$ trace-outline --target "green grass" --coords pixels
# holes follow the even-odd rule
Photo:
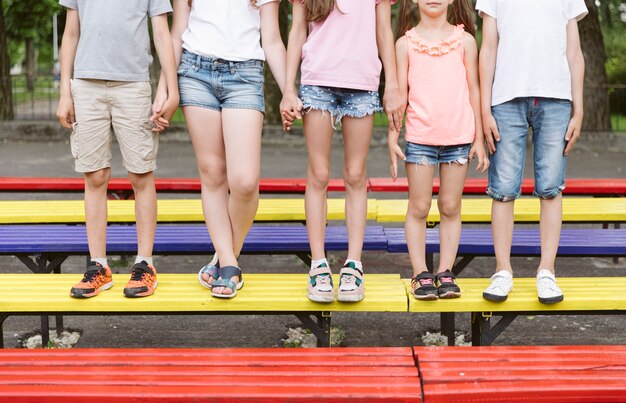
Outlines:
[[[626,134],[626,115],[621,115],[613,114],[615,115],[611,115],[611,117],[612,127],[615,132]]]

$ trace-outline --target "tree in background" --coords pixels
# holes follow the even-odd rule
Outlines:
[[[268,66],[266,64],[265,73],[265,101],[266,105],[265,122],[267,124],[282,124],[279,107],[282,98],[282,94]],[[289,27],[289,20],[291,12],[291,4],[287,1],[281,1],[279,8],[279,24],[282,40],[287,46]]]
[[[585,58],[585,69],[584,114],[583,129],[597,131],[611,130],[608,83],[606,68],[606,54],[603,35],[599,18],[599,10],[594,0],[585,0],[589,13],[579,24],[580,37],[582,50]]]
[[[0,0],[0,119],[4,120],[13,119],[12,90],[10,71],[10,64],[8,52],[8,42],[6,33],[3,2]]]
[[[5,8],[4,22],[6,26],[6,31],[9,41],[15,45],[24,45],[24,66],[27,82],[27,88],[29,92],[34,90],[38,67],[38,49],[51,49],[50,44],[52,40],[52,16],[61,10],[57,0],[39,0],[35,1],[11,0],[2,0]],[[53,60],[49,60],[47,64],[52,65]]]

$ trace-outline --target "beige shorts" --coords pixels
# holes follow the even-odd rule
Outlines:
[[[139,174],[150,172],[156,170],[156,157],[158,149],[158,134],[151,131],[152,124],[149,120],[151,112],[151,87],[149,82],[128,82],[97,80],[75,79],[70,82],[75,109],[76,121],[71,137],[71,150],[75,160],[75,171],[80,172],[92,172],[111,167],[111,145],[114,132],[120,147],[124,166],[129,172]]]

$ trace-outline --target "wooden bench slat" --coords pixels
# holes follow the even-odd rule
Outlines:
[[[86,230],[83,225],[33,225],[26,224],[22,225],[0,225],[0,254],[33,253],[55,253],[83,254],[88,252]],[[310,247],[306,227],[301,225],[293,226],[261,225],[255,224],[249,232],[243,247],[243,253],[270,252],[282,253],[293,251],[309,251]],[[208,254],[213,252],[214,248],[205,225],[196,224],[174,225],[158,224],[156,231],[154,245],[154,254],[172,254],[176,253],[197,254]],[[136,229],[135,225],[110,225],[107,230],[107,253],[135,253],[137,248]],[[328,226],[326,232],[325,249],[330,251],[347,250],[347,228],[343,226]],[[387,238],[381,226],[366,226],[363,250],[387,250]]]
[[[443,402],[458,401],[458,396],[478,402],[501,401],[531,401],[541,395],[541,401],[620,401],[626,394],[626,346],[547,346],[539,347],[500,346],[492,348],[476,347],[414,347],[414,353],[419,365],[425,396],[428,401]]]
[[[626,199],[620,198],[582,198],[568,197],[563,199],[563,222],[621,222],[626,221]],[[464,199],[462,203],[462,210],[461,215],[463,222],[480,222],[487,223],[491,221],[491,199],[485,198],[477,198],[475,199]],[[378,214],[377,221],[382,222],[404,222],[408,204],[408,200],[378,200]],[[540,202],[537,198],[521,198],[515,202],[514,218],[516,222],[539,222]],[[427,221],[435,223],[440,222],[440,217],[436,200],[433,201]]]
[[[459,278],[457,281],[462,291],[461,300],[447,299],[432,301],[419,301],[410,296],[409,301],[409,312],[517,312],[540,311],[548,312],[569,311],[597,311],[626,310],[626,295],[623,291],[626,287],[626,277],[590,277],[586,278],[572,277],[558,277],[558,283],[564,294],[564,302],[548,305],[538,303],[535,278],[515,278],[513,290],[505,302],[498,303],[488,301],[482,298],[482,293],[489,284],[489,278]],[[410,292],[410,279],[404,279],[408,294]],[[594,293],[589,293],[589,289],[593,289]]]
[[[0,400],[23,402],[41,399],[47,401],[122,401],[217,401],[221,400],[312,401],[327,401],[354,399],[361,401],[379,401],[383,399],[418,402],[422,400],[419,372],[415,366],[412,348],[392,348],[386,355],[384,349],[374,348],[369,355],[367,349],[342,348],[338,349],[181,349],[178,355],[176,349],[78,349],[55,351],[0,350],[0,374],[15,367],[17,372],[0,378]],[[20,363],[20,352],[24,353],[26,360]]]
[[[84,211],[84,204],[82,200],[53,200],[35,201],[0,201],[0,224],[55,223],[81,223],[85,222]],[[261,199],[255,221],[305,221],[304,199]],[[200,199],[163,199],[158,201],[158,222],[204,222]],[[134,201],[130,200],[108,200],[108,222],[135,222]],[[328,220],[343,220],[345,216],[345,207],[343,199],[328,199]],[[368,200],[367,218],[375,221],[377,214],[377,200]]]
[[[196,274],[158,274],[159,286],[154,296],[142,299],[125,299],[122,294],[123,285],[128,281],[128,274],[114,274],[114,287],[93,299],[85,300],[72,299],[69,295],[70,288],[80,279],[79,275],[62,274],[58,275],[43,275],[31,274],[27,282],[22,274],[0,274],[0,312],[62,312],[68,314],[72,312],[223,312],[313,312],[330,311],[407,312],[407,300],[405,291],[399,275],[372,274],[368,276],[368,286],[365,300],[356,304],[334,302],[330,304],[320,304],[309,301],[306,296],[306,286],[308,279],[307,274],[244,274],[245,286],[237,297],[231,300],[212,298],[207,290],[198,283]],[[337,274],[334,279],[338,285],[339,278]]]
[[[626,230],[620,229],[570,229],[566,228],[561,231],[560,243],[557,253],[562,256],[615,256],[626,255]],[[490,228],[463,228],[458,251],[459,255],[467,254],[472,255],[494,255],[494,250],[492,234]],[[516,229],[513,234],[513,241],[511,251],[511,255],[540,255],[540,234],[538,229]],[[395,253],[408,253],[404,228],[385,228],[384,232],[388,240],[388,251]],[[439,230],[435,228],[426,230],[426,253],[439,253]]]
[[[47,201],[0,201],[0,224],[53,223],[84,223],[84,206],[82,200]],[[626,200],[622,198],[563,198],[563,222],[626,222]],[[261,199],[255,221],[305,221],[304,199]],[[200,200],[190,199],[174,200],[158,200],[158,221],[163,222],[203,222]],[[381,200],[369,199],[368,205],[367,219],[383,222],[404,222],[408,200]],[[491,200],[486,198],[463,200],[462,219],[465,222],[491,222]],[[532,198],[522,198],[515,202],[515,221],[520,222],[539,222],[539,200]],[[134,222],[134,201],[126,200],[109,201],[109,222]],[[328,199],[328,220],[341,220],[345,218],[344,199]],[[434,201],[427,221],[438,222],[440,218],[436,203]]]
[[[566,180],[565,195],[571,195],[622,196],[626,195],[626,178],[571,178]],[[376,192],[408,192],[408,183],[406,178],[398,178],[395,182],[390,178],[370,178],[370,190]],[[485,195],[487,187],[487,179],[479,178],[467,178],[464,185],[463,194]],[[521,190],[523,195],[532,195],[534,190],[534,179],[523,179]],[[438,194],[440,187],[440,181],[436,177],[433,182],[433,193]]]
[[[84,192],[84,178],[40,177],[0,177],[0,192],[24,192],[28,191],[63,192]],[[626,178],[568,178],[564,194],[571,195],[622,196],[626,195]],[[259,184],[260,193],[288,193],[303,194],[306,188],[306,178],[261,178]],[[199,178],[157,178],[154,183],[158,192],[199,193],[201,189]],[[390,178],[368,178],[368,190],[376,192],[408,192],[407,178],[398,178],[395,182]],[[463,194],[484,195],[487,187],[487,180],[482,178],[466,178]],[[111,192],[127,192],[132,191],[132,186],[127,178],[112,178],[107,189]],[[329,181],[329,191],[345,191],[345,185],[343,180],[334,178]],[[531,195],[534,189],[534,179],[523,179],[521,191],[525,195]],[[440,188],[439,179],[435,177],[433,185],[433,193],[438,193]]]

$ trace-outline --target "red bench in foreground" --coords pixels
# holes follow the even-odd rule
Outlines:
[[[83,178],[4,177],[0,177],[0,192],[82,192],[84,188]],[[595,179],[567,179],[564,193],[568,195],[611,196],[626,196],[626,178],[597,178]],[[260,193],[299,194],[304,193],[306,186],[306,178],[261,178],[260,185]],[[156,178],[156,187],[158,192],[183,193],[200,193],[200,187],[198,178]],[[408,192],[407,178],[400,178],[395,182],[388,178],[368,178],[368,190],[374,192]],[[128,198],[132,193],[132,187],[127,178],[112,178],[109,185],[109,193],[114,194],[121,198]],[[484,195],[487,187],[487,180],[470,178],[466,180],[464,195]],[[342,179],[331,179],[329,186],[329,191],[345,191],[345,186]],[[521,192],[526,195],[532,194],[534,183],[533,179],[524,179]],[[435,179],[433,187],[433,193],[439,193],[439,180]]]
[[[557,346],[553,347],[443,347],[292,349],[134,349],[0,350],[0,401],[23,402],[124,402],[251,401],[284,402],[314,401],[477,402],[601,402],[624,402],[626,398],[626,346]]]

